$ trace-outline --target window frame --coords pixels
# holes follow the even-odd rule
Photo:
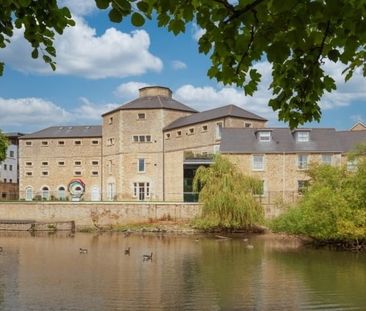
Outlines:
[[[297,169],[300,170],[306,170],[308,169],[309,161],[309,155],[307,154],[297,154]],[[306,161],[300,160],[300,157],[305,157]],[[304,164],[305,162],[305,166]]]
[[[138,173],[145,173],[146,171],[146,163],[145,158],[138,158],[137,165],[137,169]],[[142,165],[142,171],[141,168],[141,163]]]
[[[262,142],[267,143],[271,142],[272,138],[271,131],[259,131],[258,134],[258,138],[259,142]]]
[[[309,142],[310,140],[310,132],[308,131],[300,131],[296,132],[296,141],[299,142]]]
[[[265,158],[264,154],[253,154],[252,157],[252,170],[255,171],[264,171],[265,165]],[[261,159],[261,165],[260,167],[256,165],[260,162],[257,162],[254,160],[259,158],[260,157]]]

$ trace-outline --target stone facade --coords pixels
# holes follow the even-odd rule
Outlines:
[[[96,198],[100,197],[101,187],[102,164],[101,149],[101,137],[90,137],[88,138],[60,138],[24,139],[20,140],[20,153],[19,157],[20,175],[20,197],[24,199],[28,199],[30,195],[34,198],[54,198],[66,200],[70,200],[70,196],[67,189],[71,180],[81,178],[86,185],[85,200],[91,200],[93,191]]]
[[[311,130],[268,129],[264,118],[257,116],[238,107],[230,105],[200,113],[174,100],[169,89],[161,87],[147,87],[140,90],[140,97],[104,115],[100,135],[85,137],[79,128],[80,137],[64,138],[55,136],[51,138],[41,137],[37,134],[23,137],[20,144],[20,197],[25,200],[37,197],[60,197],[59,189],[64,189],[67,197],[67,186],[73,178],[81,178],[86,186],[85,201],[95,200],[112,201],[166,201],[183,202],[193,177],[188,175],[192,175],[199,166],[211,164],[213,153],[222,152],[243,172],[255,176],[263,180],[263,192],[258,198],[268,205],[278,201],[293,201],[299,196],[308,178],[304,167],[299,167],[299,161],[314,162],[328,161],[332,166],[346,162],[343,150],[337,141],[335,129]],[[260,133],[273,131],[273,141],[267,147],[259,142]],[[227,150],[223,152],[223,133],[230,134],[226,141]],[[261,168],[253,167],[254,157],[262,161]],[[241,152],[231,152],[230,147],[235,149],[238,144],[244,145]],[[310,133],[311,140],[306,142],[297,141],[297,138],[307,139],[306,132]],[[348,132],[341,135],[348,142]],[[292,151],[302,147],[306,148],[302,152]],[[230,135],[237,131],[236,137],[233,141]],[[357,135],[357,140],[363,139],[363,135]],[[75,139],[81,142],[75,145]],[[280,153],[278,148],[285,148]],[[240,139],[245,136],[246,141]]]

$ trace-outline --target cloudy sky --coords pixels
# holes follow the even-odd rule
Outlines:
[[[188,27],[186,33],[176,37],[165,30],[157,28],[154,21],[148,23],[142,28],[133,28],[127,20],[120,24],[114,24],[109,21],[107,13],[96,9],[94,0],[62,0],[72,11],[77,25],[66,30],[63,35],[56,38],[57,60],[57,71],[54,72],[40,60],[33,60],[30,55],[31,50],[28,43],[23,39],[20,31],[16,32],[10,45],[5,49],[0,50],[0,59],[6,63],[4,75],[0,79],[0,128],[4,131],[32,132],[51,125],[75,124],[101,124],[100,115],[136,97],[138,88],[149,85],[161,85],[171,88],[176,99],[200,111],[228,104],[234,104],[265,117],[269,119],[269,125],[280,126],[285,125],[277,121],[276,116],[267,105],[271,94],[268,87],[271,76],[271,69],[265,61],[256,65],[264,77],[258,91],[251,97],[246,97],[240,89],[225,87],[213,80],[209,80],[206,74],[210,64],[207,56],[199,54],[197,41],[202,32],[193,24]],[[323,116],[320,123],[310,124],[311,126],[334,127],[338,129],[348,129],[357,121],[366,121],[366,81],[358,71],[350,82],[345,83],[341,74],[343,66],[327,62],[324,67],[335,77],[338,87],[336,92],[324,96],[322,100]]]

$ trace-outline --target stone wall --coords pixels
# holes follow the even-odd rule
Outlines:
[[[7,202],[0,203],[0,220],[31,220],[39,222],[74,221],[77,228],[95,226],[121,225],[125,224],[147,222],[153,220],[165,220],[169,219],[176,220],[190,220],[201,212],[201,208],[199,204],[189,203],[191,204],[175,203],[148,203],[130,202],[126,203],[104,202],[102,203],[82,202]]]

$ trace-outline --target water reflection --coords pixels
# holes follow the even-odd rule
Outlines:
[[[292,310],[303,309],[366,310],[366,255],[300,248],[297,242],[262,236],[250,237],[250,243],[254,245],[254,249],[248,249],[245,242],[240,238],[225,240],[203,237],[178,236],[132,235],[126,238],[123,234],[77,234],[73,236],[66,234],[37,234],[33,237],[26,233],[0,233],[0,244],[5,250],[0,256],[0,310],[190,310]],[[154,253],[152,262],[142,260],[142,255]],[[80,254],[79,248],[88,248],[88,254]],[[124,254],[124,250],[131,246],[130,256]]]

